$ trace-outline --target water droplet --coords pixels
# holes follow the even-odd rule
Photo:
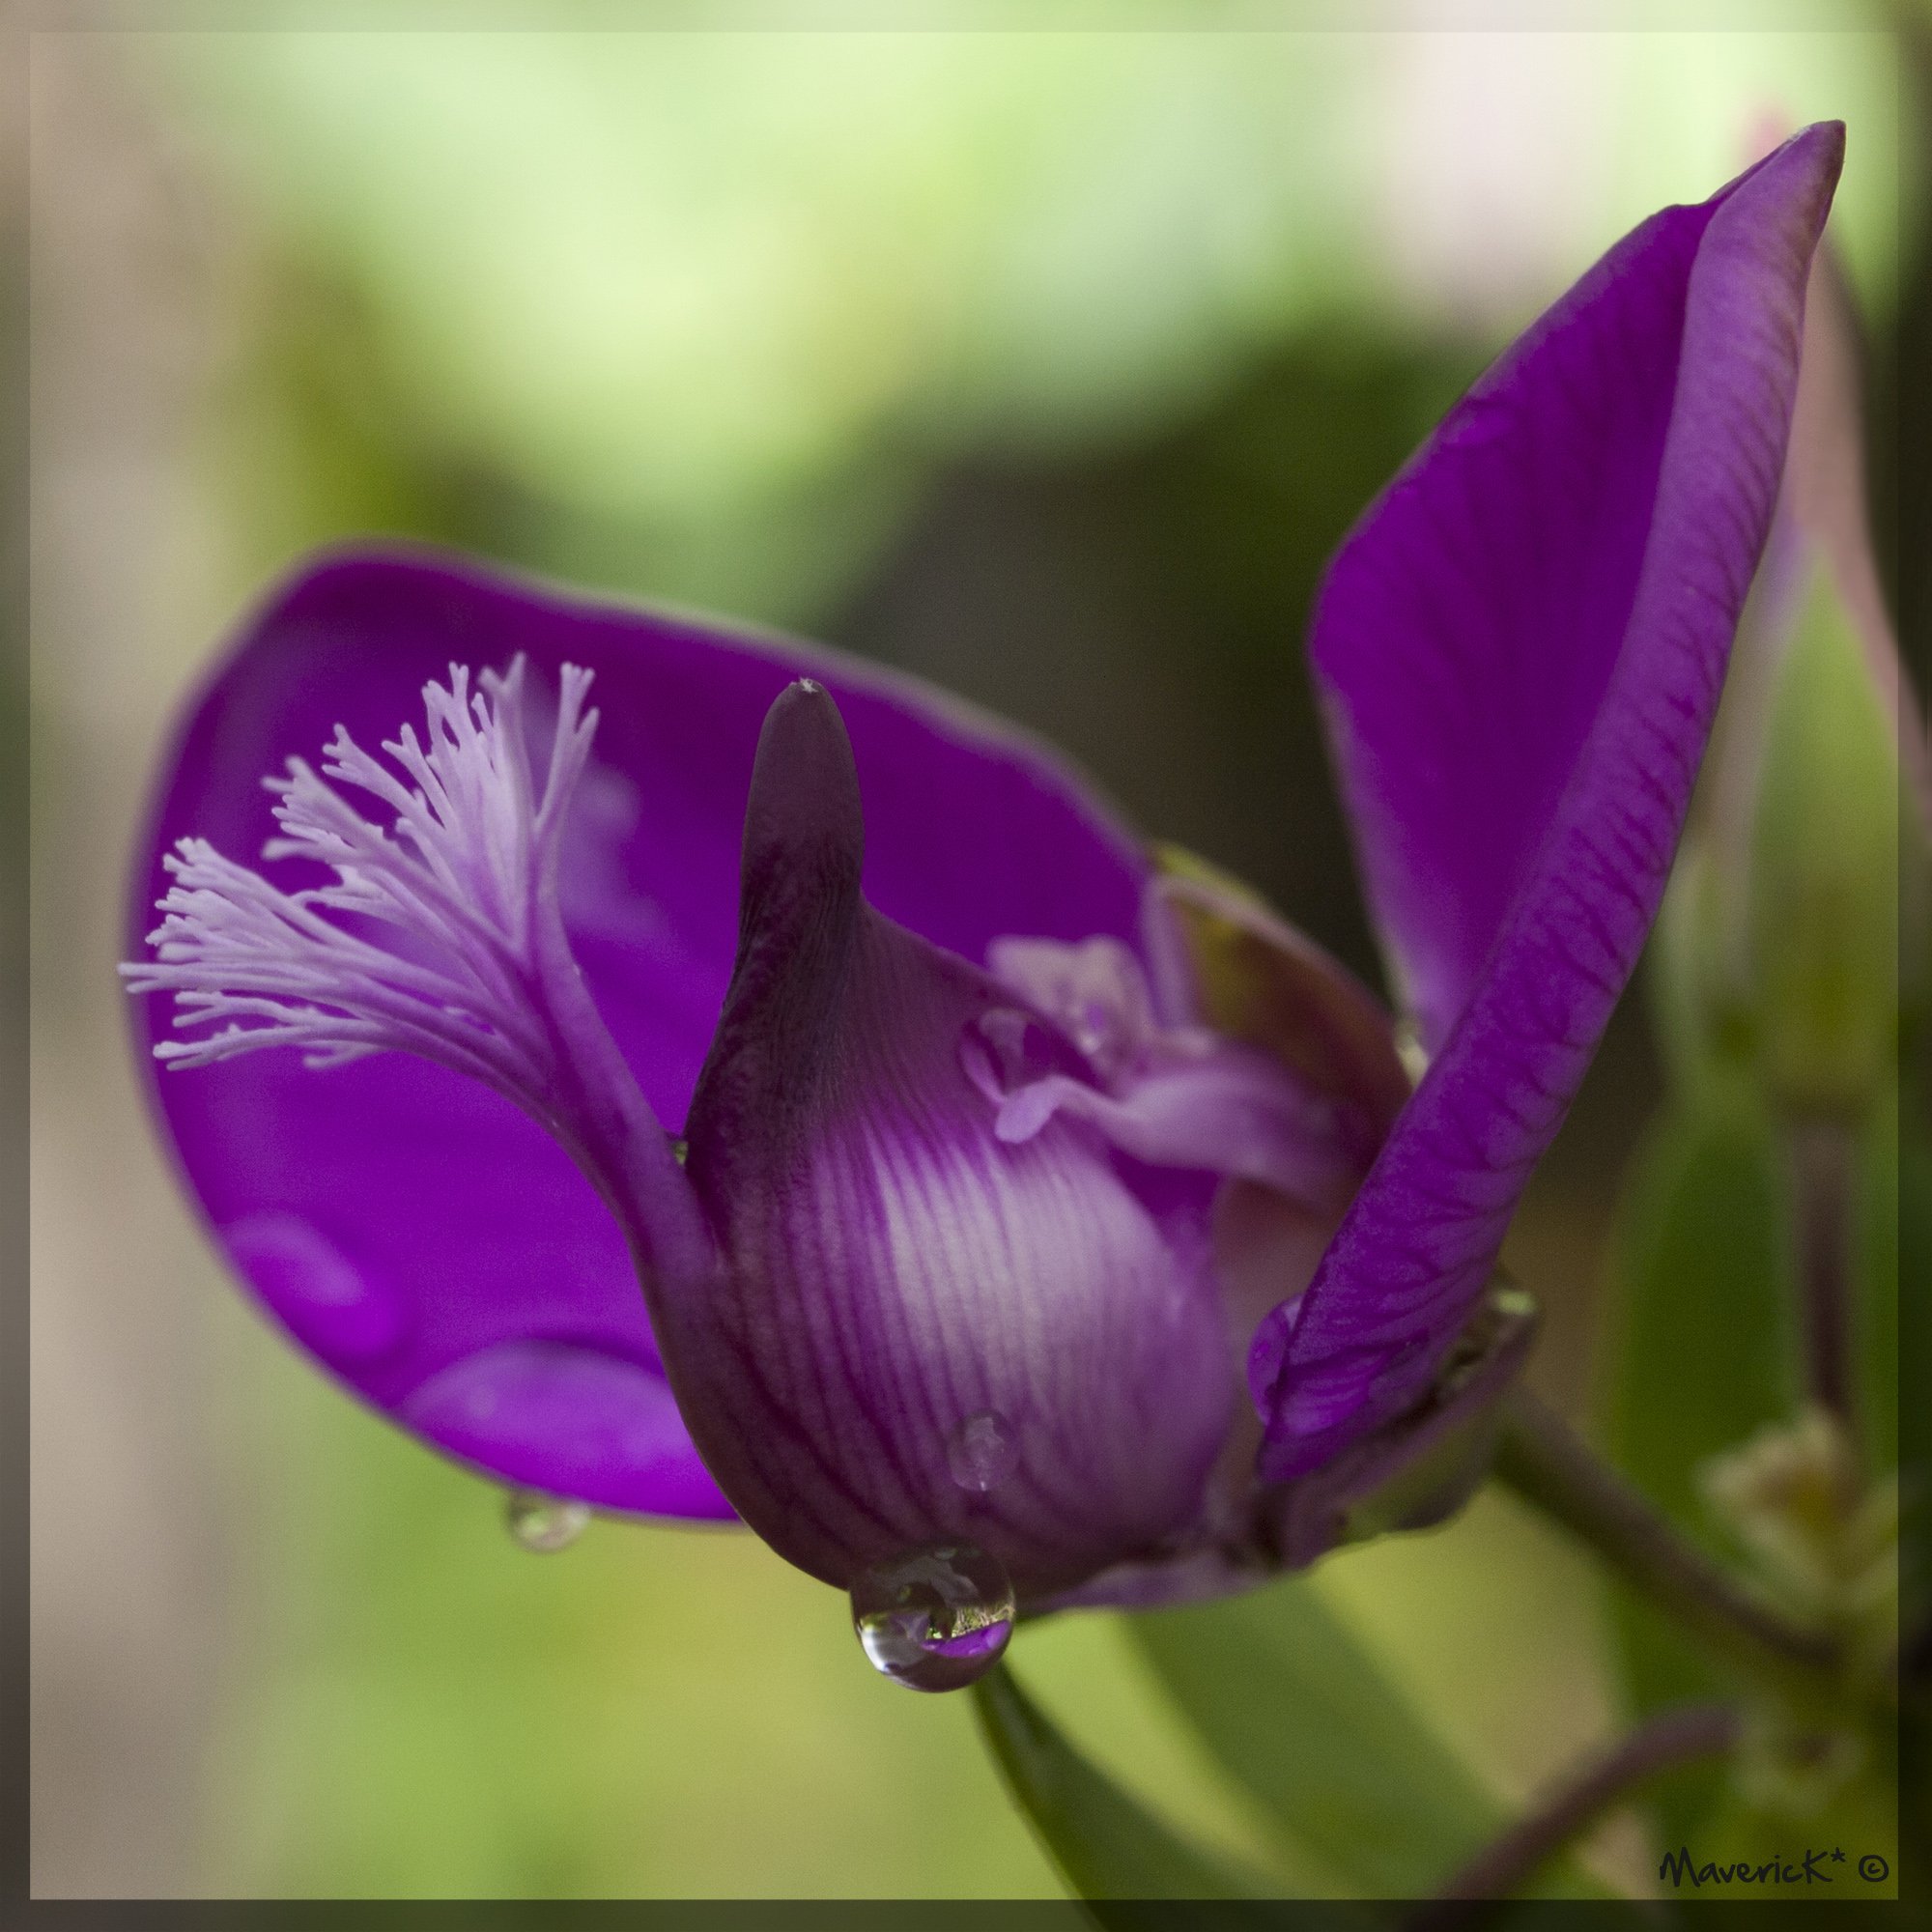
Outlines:
[[[1406,1016],[1398,1020],[1394,1029],[1393,1041],[1397,1056],[1411,1085],[1418,1086],[1429,1068],[1429,1055],[1423,1044],[1419,1027],[1412,1016]]]
[[[1003,1415],[988,1409],[968,1417],[948,1436],[947,1450],[949,1469],[955,1483],[964,1490],[981,1494],[991,1490],[1012,1472],[1018,1458],[1018,1444],[1015,1433]]]
[[[1120,1015],[1098,999],[1088,999],[1080,1004],[1073,1017],[1072,1036],[1074,1043],[1083,1056],[1096,1065],[1111,1060],[1122,1046],[1123,1030]]]
[[[968,1543],[943,1543],[911,1550],[865,1570],[850,1587],[853,1625],[868,1660],[881,1674],[910,1689],[936,1692],[963,1688],[987,1671],[1003,1655],[1010,1635],[1015,1605],[1010,1581],[1000,1561]]]
[[[512,1491],[506,1499],[505,1520],[513,1539],[525,1549],[537,1553],[550,1553],[565,1548],[580,1537],[592,1516],[587,1504],[530,1491]]]

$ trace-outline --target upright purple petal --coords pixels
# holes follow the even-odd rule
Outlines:
[[[1560,1122],[1653,922],[1722,681],[1729,646],[1776,498],[1795,389],[1806,270],[1842,160],[1841,128],[1809,128],[1704,205],[1663,211],[1615,247],[1475,385],[1359,526],[1335,562],[1318,605],[1313,648],[1372,902],[1431,1065],[1305,1294],[1273,1317],[1257,1343],[1258,1397],[1268,1416],[1267,1474],[1296,1474],[1415,1401],[1484,1287],[1524,1179]]]
[[[276,591],[193,700],[169,753],[133,877],[130,959],[167,885],[161,857],[185,835],[253,866],[275,830],[263,781],[294,756],[314,760],[338,724],[371,749],[421,715],[421,689],[459,662],[482,672],[526,657],[533,689],[554,693],[564,662],[592,667],[602,720],[564,840],[560,893],[568,939],[604,1018],[660,1122],[681,1123],[727,986],[735,939],[739,829],[758,729],[773,696],[804,669],[838,691],[867,760],[874,815],[867,886],[879,902],[972,957],[1013,929],[1072,939],[1136,932],[1144,867],[1130,837],[1044,749],[903,681],[807,647],[728,635],[691,622],[578,603],[437,556],[366,554],[324,560]],[[440,1446],[505,1479],[622,1510],[728,1516],[671,1405],[622,1234],[566,1153],[506,1099],[443,1068],[389,1053],[319,1072],[281,1050],[164,1076],[148,1055],[171,1032],[165,1003],[148,998],[130,1010],[156,1114],[214,1240],[267,1311],[346,1385]],[[316,884],[315,868],[280,860],[261,868],[291,891]]]

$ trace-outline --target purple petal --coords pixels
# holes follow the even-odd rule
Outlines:
[[[1842,128],[1813,127],[1703,206],[1664,210],[1616,247],[1477,384],[1362,523],[1337,558],[1319,603],[1313,644],[1368,884],[1405,995],[1434,1061],[1305,1294],[1259,1337],[1256,1393],[1269,1418],[1265,1473],[1284,1477],[1310,1466],[1415,1401],[1481,1291],[1528,1172],[1559,1123],[1654,919],[1715,708],[1735,626],[1771,520],[1792,411],[1806,270],[1842,158]]]
[[[1452,1361],[1420,1404],[1382,1429],[1355,1439],[1298,1480],[1275,1485],[1264,1493],[1271,1522],[1270,1543],[1288,1568],[1305,1568],[1341,1543],[1388,1530],[1427,1528],[1454,1514],[1487,1476],[1500,1417],[1499,1399],[1520,1373],[1537,1327],[1534,1304],[1518,1290],[1497,1293],[1459,1341],[1460,1358]]]
[[[729,636],[692,623],[582,605],[439,557],[343,555],[304,571],[274,594],[191,703],[167,760],[133,878],[130,959],[166,885],[160,856],[186,835],[252,864],[275,830],[262,781],[294,755],[314,759],[338,724],[371,747],[421,714],[421,688],[457,662],[501,669],[521,651],[538,687],[553,691],[566,660],[594,668],[602,721],[566,837],[560,893],[570,940],[602,1012],[660,1121],[681,1122],[728,980],[735,936],[738,830],[759,725],[773,696],[803,668],[838,690],[865,755],[876,811],[867,885],[880,903],[972,956],[1012,929],[1070,938],[1135,934],[1145,867],[1128,836],[1045,751],[908,683],[804,647]],[[129,1009],[156,1114],[214,1239],[264,1305],[304,1349],[373,1405],[497,1476],[611,1508],[719,1516],[730,1511],[668,1414],[655,1347],[622,1235],[567,1155],[507,1101],[443,1069],[388,1054],[320,1073],[276,1051],[160,1079],[148,1054],[170,1031],[164,1002],[143,999]],[[589,1385],[608,1390],[634,1373],[653,1389],[646,1418],[601,1464],[565,1432],[547,1463],[528,1427],[509,1445],[420,1419],[443,1411],[417,1393],[521,1345],[583,1351]],[[314,885],[313,867],[267,866],[289,887]]]
[[[995,1137],[995,1110],[961,1055],[984,1015],[1012,1009],[1014,995],[986,974],[876,914],[859,893],[862,818],[852,753],[825,692],[800,684],[778,701],[765,730],[746,821],[743,937],[730,997],[689,1117],[689,1172],[724,1240],[726,1283],[653,1310],[680,1404],[710,1466],[750,1524],[793,1563],[838,1585],[911,1548],[948,1537],[977,1544],[1004,1563],[1023,1600],[1059,1589],[1153,1547],[1192,1517],[1232,1413],[1228,1345],[1207,1244],[1210,1186],[1168,1180],[1165,1200],[1137,1191],[1086,1131],[1055,1122],[1019,1147]],[[996,1416],[1011,1457],[990,1488],[958,1479],[954,1438]]]
[[[514,1341],[466,1356],[419,1385],[401,1406],[400,1417],[411,1429],[452,1453],[528,1487],[635,1512],[702,1518],[729,1514],[697,1460],[664,1377],[602,1352],[555,1343]]]

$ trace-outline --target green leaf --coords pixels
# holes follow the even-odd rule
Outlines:
[[[1265,1878],[1236,1866],[1180,1837],[1072,1747],[1038,1705],[1025,1693],[1004,1664],[974,1685],[976,1705],[985,1738],[1018,1803],[1072,1889],[1082,1897],[1096,1899],[1175,1898],[1219,1900],[1274,1896],[1278,1889]]]
[[[1716,1080],[1683,1095],[1653,1126],[1627,1181],[1613,1238],[1611,1286],[1615,1321],[1604,1420],[1606,1450],[1621,1468],[1692,1538],[1723,1554],[1694,1488],[1697,1465],[1792,1411],[1798,1398],[1792,1314],[1796,1301],[1775,1133],[1760,1104],[1744,1086]],[[1614,1613],[1631,1699],[1637,1712],[1730,1689],[1698,1649],[1648,1606],[1619,1596]],[[1682,1773],[1661,1784],[1655,1804],[1668,1836],[1688,1833],[1718,1795],[1719,1773],[1707,1767]]]
[[[1131,1620],[1131,1631],[1153,1667],[1216,1757],[1293,1843],[1316,1851],[1337,1874],[1369,1897],[1425,1896],[1503,1826],[1501,1807],[1436,1734],[1309,1581],[1288,1578],[1263,1591],[1215,1603],[1144,1613]]]

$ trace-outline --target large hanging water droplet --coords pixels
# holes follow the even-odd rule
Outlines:
[[[863,1571],[850,1589],[854,1628],[869,1661],[881,1674],[915,1690],[941,1691],[964,1688],[986,1671],[1002,1657],[1010,1635],[1015,1605],[1010,1581],[1000,1561],[968,1543],[942,1543],[911,1550]]]
[[[579,1538],[590,1520],[591,1510],[585,1503],[521,1489],[508,1493],[504,1518],[513,1539],[525,1549],[537,1553],[551,1553],[565,1548]]]
[[[987,1492],[1012,1473],[1018,1459],[1018,1438],[1007,1419],[996,1411],[985,1410],[967,1417],[949,1436],[947,1446],[948,1465],[953,1480],[962,1489],[978,1493]]]

